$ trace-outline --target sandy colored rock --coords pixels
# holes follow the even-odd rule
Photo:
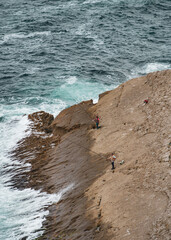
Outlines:
[[[67,240],[164,240],[171,240],[171,171],[170,167],[171,159],[171,99],[170,95],[171,89],[171,70],[167,70],[149,74],[145,76],[131,80],[110,91],[101,94],[97,104],[93,104],[92,100],[80,103],[64,110],[55,118],[47,113],[41,112],[30,115],[32,132],[29,136],[21,141],[13,154],[22,161],[31,163],[32,167],[30,172],[25,173],[23,168],[22,173],[18,174],[14,181],[18,188],[32,187],[41,189],[49,193],[57,193],[72,183],[73,187],[57,204],[53,204],[49,209],[50,213],[43,226],[45,230],[40,239],[56,240],[60,239]],[[111,171],[111,165],[107,158],[114,151],[117,159],[115,164],[116,168],[114,172]],[[95,129],[95,124],[91,121],[97,114],[100,118],[100,129]],[[149,100],[147,104],[143,104],[145,99]],[[120,164],[124,160],[124,164]]]
[[[171,88],[171,70],[148,74],[147,76],[131,80],[123,84],[100,99],[94,109],[101,117],[101,127],[100,131],[92,132],[92,138],[95,140],[91,150],[104,154],[115,151],[117,157],[116,166],[116,171],[112,173],[109,166],[104,175],[94,182],[94,183],[86,194],[90,200],[95,196],[92,205],[97,206],[99,197],[101,200],[100,206],[96,210],[91,210],[91,204],[88,204],[88,215],[92,215],[92,218],[97,218],[100,210],[100,224],[105,227],[107,232],[112,240],[120,240],[127,239],[131,240],[158,239],[162,240],[167,239],[171,239],[171,191],[171,171],[170,167],[171,159],[170,155],[171,127],[171,100],[170,96]],[[150,99],[148,104],[143,103],[146,98]],[[122,165],[119,164],[123,159],[125,163]],[[98,236],[97,239],[103,239]]]

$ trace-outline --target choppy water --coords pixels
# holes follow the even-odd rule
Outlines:
[[[170,54],[171,50],[171,33],[169,27],[171,4],[170,0],[40,0],[34,1],[18,0],[1,0],[0,5],[0,131],[0,167],[2,171],[0,177],[0,240],[14,239],[18,240],[25,236],[32,240],[43,232],[39,230],[44,219],[48,212],[43,210],[43,207],[59,200],[62,194],[50,195],[29,189],[22,191],[12,188],[4,183],[10,180],[10,175],[4,175],[3,171],[6,165],[12,163],[12,159],[8,153],[25,134],[28,124],[27,118],[22,116],[35,111],[44,110],[55,115],[64,108],[82,100],[93,98],[97,100],[99,93],[113,88],[131,78],[145,74],[149,72],[170,68],[171,64]]]

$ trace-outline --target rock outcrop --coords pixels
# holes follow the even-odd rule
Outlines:
[[[50,214],[44,224],[44,235],[39,239],[60,239],[67,240],[71,239],[88,240],[147,240],[166,240],[171,238],[171,171],[170,167],[171,159],[171,99],[170,95],[171,89],[171,70],[161,71],[162,72],[151,73],[146,76],[130,80],[117,88],[100,95],[99,101],[96,105],[90,100],[73,106],[64,110],[54,119],[52,115],[42,112],[29,115],[31,122],[32,133],[20,142],[18,148],[14,151],[14,156],[32,164],[31,171],[22,174],[22,181],[20,180],[21,174],[18,174],[15,183],[20,188],[29,186],[42,189],[50,193],[56,193],[71,183],[75,184],[73,190],[65,194],[62,200],[49,208]],[[112,173],[110,163],[106,159],[113,151],[116,155],[116,169]],[[92,119],[98,114],[100,118],[100,129],[95,129]],[[148,99],[148,104],[144,103],[144,99]]]
[[[158,239],[162,240],[171,238],[171,171],[170,167],[171,159],[171,130],[171,98],[170,94],[171,90],[171,70],[151,73],[146,76],[128,81],[109,93],[102,97],[93,109],[101,116],[102,122],[102,128],[98,131],[93,133],[94,143],[91,149],[98,153],[104,154],[114,151],[117,157],[116,166],[116,170],[114,174],[108,169],[104,175],[94,182],[94,183],[86,194],[92,202],[92,195],[95,199],[89,206],[97,205],[98,209],[86,211],[88,216],[93,214],[93,218],[96,219],[98,225],[102,225],[106,230],[110,237],[107,239],[120,240],[127,239],[131,240],[135,239],[142,240],[147,239],[151,240]],[[147,104],[144,104],[144,98],[149,100]],[[125,163],[122,165],[119,164],[123,159]],[[103,239],[99,233],[98,239]]]

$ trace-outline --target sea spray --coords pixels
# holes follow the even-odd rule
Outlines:
[[[53,203],[57,203],[66,192],[73,188],[74,184],[69,185],[60,191],[56,194],[49,194],[36,190],[28,188],[21,190],[14,188],[10,180],[17,172],[20,173],[20,171],[29,171],[31,167],[30,163],[25,163],[24,159],[21,163],[17,158],[13,159],[13,156],[9,153],[17,147],[17,143],[23,138],[29,136],[31,132],[29,126],[30,123],[28,119],[27,115],[22,116],[19,109],[18,113],[15,109],[7,109],[9,110],[3,108],[1,114],[5,117],[5,121],[0,123],[0,134],[1,138],[0,155],[0,164],[1,168],[0,181],[0,224],[0,239],[6,240],[10,240],[12,239],[17,240],[27,236],[30,240],[35,238],[39,236],[44,232],[41,230],[42,224],[49,212],[46,208]],[[27,158],[34,157],[28,155]]]
[[[56,194],[52,194],[42,193],[40,190],[36,191],[32,189],[25,189],[21,191],[16,189],[11,189],[0,184],[0,191],[4,193],[0,195],[0,205],[4,207],[0,209],[0,219],[1,223],[0,230],[0,239],[13,240],[17,239],[21,239],[24,237],[29,237],[26,239],[30,240],[35,238],[39,236],[44,232],[41,230],[42,224],[49,212],[50,211],[46,210],[48,206],[59,201],[66,192],[71,190],[74,186],[74,184],[71,184],[66,187]]]
[[[148,74],[148,73],[157,71],[161,70],[165,70],[171,68],[171,64],[162,63],[156,62],[152,63],[149,63],[144,65],[140,67],[140,66],[135,68],[135,69],[132,70],[130,75],[128,75],[128,79],[136,78],[137,77]]]

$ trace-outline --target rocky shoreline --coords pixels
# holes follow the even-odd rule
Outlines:
[[[89,130],[94,130],[95,126],[88,114],[92,115],[88,111],[93,105],[93,101],[81,102],[82,106],[76,105],[62,111],[55,120],[53,116],[44,112],[39,112],[29,115],[31,132],[29,136],[21,140],[18,146],[13,153],[13,157],[24,161],[31,164],[31,170],[28,172],[24,172],[14,176],[13,181],[14,185],[21,189],[28,187],[39,189],[48,193],[57,193],[68,186],[70,184],[74,184],[71,190],[64,194],[63,199],[49,207],[50,215],[44,223],[44,235],[38,239],[70,239],[71,237],[74,239],[94,239],[97,227],[93,221],[86,217],[86,198],[85,193],[90,185],[100,176],[102,175],[107,164],[104,157],[100,156],[100,162],[99,159],[99,155],[93,153],[89,153],[93,140],[91,140]]]
[[[166,70],[128,81],[112,91],[100,94],[98,104],[93,104],[92,100],[80,103],[64,110],[55,118],[48,113],[40,112],[29,115],[31,132],[29,136],[21,140],[13,153],[13,157],[31,164],[31,171],[16,174],[12,180],[14,185],[20,189],[29,187],[56,194],[73,183],[72,189],[65,193],[60,201],[49,208],[50,213],[43,225],[44,233],[39,239],[88,240],[115,240],[170,239],[171,209],[170,195],[171,171],[170,167],[171,159],[170,149],[171,145],[171,114],[170,110],[171,100],[170,94],[171,82],[171,70]],[[110,170],[110,163],[105,160],[114,151],[117,157],[115,173]],[[100,118],[101,129],[96,130],[92,120],[98,114]],[[149,102],[145,105],[143,100],[148,98]],[[118,164],[124,159],[124,165]]]

